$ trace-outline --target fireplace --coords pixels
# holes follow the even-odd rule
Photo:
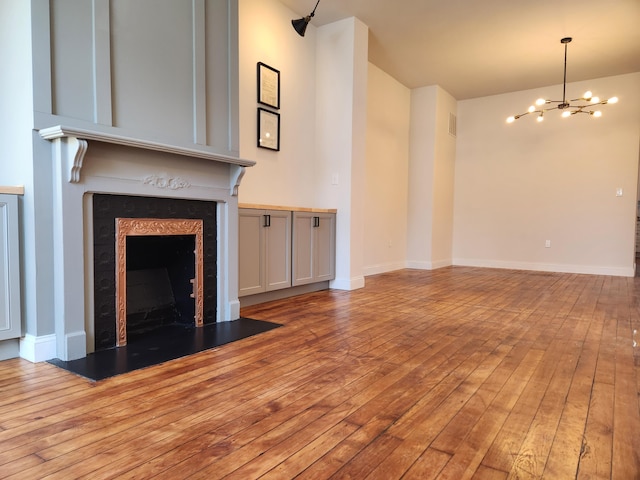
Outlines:
[[[216,321],[217,274],[216,203],[196,200],[116,195],[93,194],[94,304],[95,350],[126,345],[129,338],[142,336],[145,332],[170,324],[198,326]]]
[[[97,349],[117,347],[159,325],[174,322],[196,326],[208,323],[239,319],[237,237],[238,223],[237,190],[245,168],[256,163],[218,154],[205,147],[192,148],[163,144],[123,136],[59,126],[40,130],[39,135],[52,143],[53,173],[53,247],[56,254],[53,267],[54,331],[52,335],[30,339],[37,358],[59,358],[64,361],[80,358]],[[118,221],[123,234],[120,250],[116,251]],[[117,259],[125,251],[127,259],[125,267],[118,266]],[[139,295],[141,290],[151,290],[150,296]],[[118,283],[121,289],[121,297],[117,297]]]

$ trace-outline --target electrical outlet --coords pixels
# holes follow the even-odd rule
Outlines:
[[[545,248],[550,248],[551,246],[551,242],[550,240],[546,240],[545,243]]]

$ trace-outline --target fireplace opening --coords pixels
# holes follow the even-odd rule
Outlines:
[[[170,325],[194,326],[196,309],[193,288],[195,273],[195,237],[191,235],[176,235],[172,236],[127,236],[126,295],[126,320],[127,342],[131,343],[157,329]]]

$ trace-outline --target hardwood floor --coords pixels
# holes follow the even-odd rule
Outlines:
[[[609,478],[621,480],[640,479],[640,334],[640,279],[453,267],[432,271],[404,270],[366,278],[366,288],[352,292],[326,291],[242,309],[243,316],[283,323],[283,328],[151,368],[93,383],[45,363],[34,364],[18,359],[0,362],[0,477],[23,479],[45,478],[300,478],[531,479]]]

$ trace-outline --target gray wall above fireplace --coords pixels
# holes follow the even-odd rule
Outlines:
[[[238,107],[237,2],[222,0],[169,1],[165,0],[94,0],[67,0],[63,2],[34,1],[32,14],[34,73],[34,125],[37,130],[59,124],[213,151],[222,155],[238,156]]]

